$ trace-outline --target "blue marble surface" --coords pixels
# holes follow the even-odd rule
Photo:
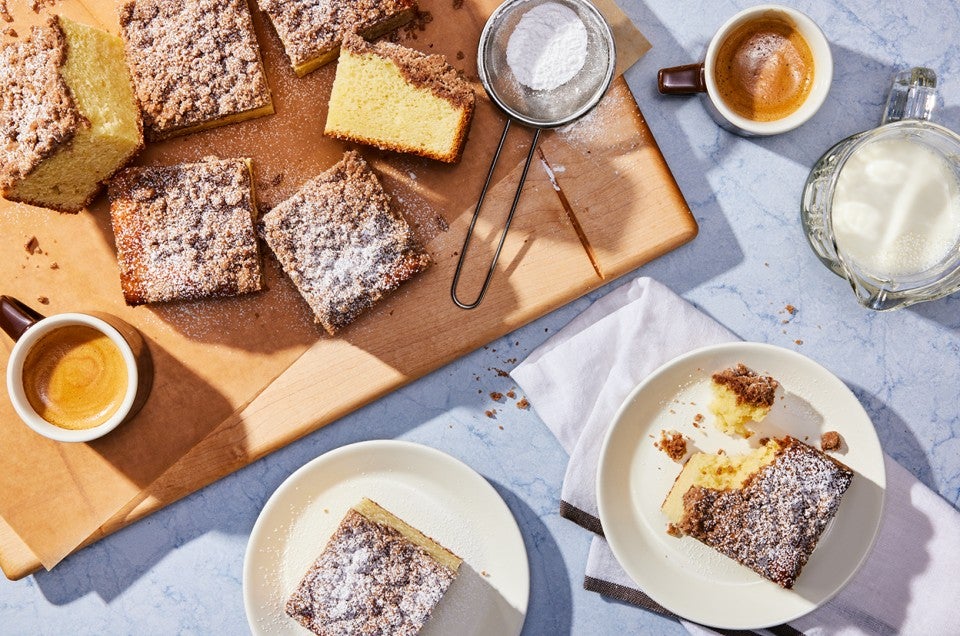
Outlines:
[[[956,507],[960,498],[960,295],[894,313],[873,313],[858,306],[846,284],[817,262],[804,240],[797,211],[801,188],[810,166],[834,141],[877,125],[893,71],[921,64],[935,69],[942,82],[941,122],[960,131],[960,5],[954,0],[933,0],[922,3],[879,3],[868,0],[789,1],[821,25],[833,47],[836,77],[826,104],[809,123],[790,133],[767,139],[738,138],[716,127],[697,98],[664,98],[655,91],[655,75],[659,67],[698,61],[712,33],[726,17],[751,4],[745,0],[619,0],[622,7],[653,44],[652,50],[627,73],[628,82],[701,228],[698,239],[629,275],[654,276],[743,338],[796,349],[830,369],[852,388],[872,417],[886,451]],[[492,481],[517,518],[530,555],[531,599],[525,627],[526,634],[684,633],[679,624],[581,589],[589,539],[586,532],[558,515],[557,503],[567,457],[534,412],[494,403],[487,393],[515,386],[493,369],[510,367],[577,314],[606,288],[583,298],[66,559],[56,569],[15,582],[0,581],[0,632],[18,634],[246,633],[241,586],[242,559],[249,533],[263,504],[278,485],[298,467],[329,449],[368,438],[396,438],[425,443],[463,460]],[[798,308],[791,318],[782,311],[788,303]],[[499,409],[495,420],[483,415],[490,407]]]

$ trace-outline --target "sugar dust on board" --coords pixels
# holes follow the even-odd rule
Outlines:
[[[832,220],[837,246],[844,256],[872,275],[879,277],[908,276],[928,271],[942,261],[960,241],[960,183],[948,161],[931,149],[907,139],[881,139],[863,146],[848,159],[838,179],[832,206]]]
[[[558,3],[545,3],[529,10],[521,18],[509,38],[506,53],[508,65],[518,81],[532,90],[553,90],[572,80],[585,65],[588,39],[586,27],[575,11]]]

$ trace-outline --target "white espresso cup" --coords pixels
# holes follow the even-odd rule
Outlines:
[[[828,41],[822,31],[808,16],[790,7],[768,4],[745,9],[726,21],[711,39],[703,63],[660,69],[658,76],[658,89],[663,94],[705,94],[707,108],[713,118],[725,129],[744,136],[768,136],[795,129],[811,118],[825,101],[832,81],[833,63]]]
[[[0,325],[15,341],[7,364],[6,383],[10,400],[19,417],[34,431],[50,439],[61,442],[87,442],[105,435],[133,417],[144,404],[151,388],[153,372],[149,351],[138,331],[115,316],[99,313],[65,313],[43,317],[16,299],[0,295]]]

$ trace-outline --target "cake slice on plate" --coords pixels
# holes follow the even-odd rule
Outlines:
[[[261,227],[263,237],[302,296],[314,312],[316,320],[331,335],[347,325],[393,290],[429,265],[430,258],[420,247],[404,218],[394,210],[375,173],[357,152],[348,150],[340,162],[306,183],[291,197],[264,215]]]
[[[0,48],[0,192],[6,199],[68,212],[78,212],[91,202],[103,183],[134,156],[143,146],[140,116],[125,63],[122,41],[114,35],[59,17],[53,17],[42,26],[33,28],[29,37],[23,41],[7,43]]]
[[[257,0],[261,10],[266,13],[274,27],[296,74],[301,77],[337,58],[343,37],[349,31],[356,30],[365,37],[373,39],[397,28],[413,19],[417,12],[416,0]]]
[[[429,55],[395,44],[384,42],[370,44],[354,33],[345,35],[330,99],[325,134],[337,138],[371,145],[384,149],[413,154],[449,163],[458,162],[466,139],[475,106],[475,94],[469,83],[440,55]]]
[[[697,453],[689,458],[661,507],[669,522],[668,532],[675,535],[689,535],[783,587],[791,589],[837,509],[853,478],[853,473],[847,466],[792,437],[771,440],[744,456]]]
[[[286,603],[286,613],[316,634],[384,634],[411,636],[419,632],[458,574],[462,559],[432,539],[367,498],[348,511],[320,555],[312,565]]]

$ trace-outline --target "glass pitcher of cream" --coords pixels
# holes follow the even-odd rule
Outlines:
[[[888,310],[939,298],[960,290],[960,135],[930,121],[937,100],[935,72],[925,68],[914,68],[896,75],[880,127],[851,136],[832,147],[816,162],[804,187],[801,214],[805,234],[818,258],[834,272],[848,280],[862,306],[877,310]]]

